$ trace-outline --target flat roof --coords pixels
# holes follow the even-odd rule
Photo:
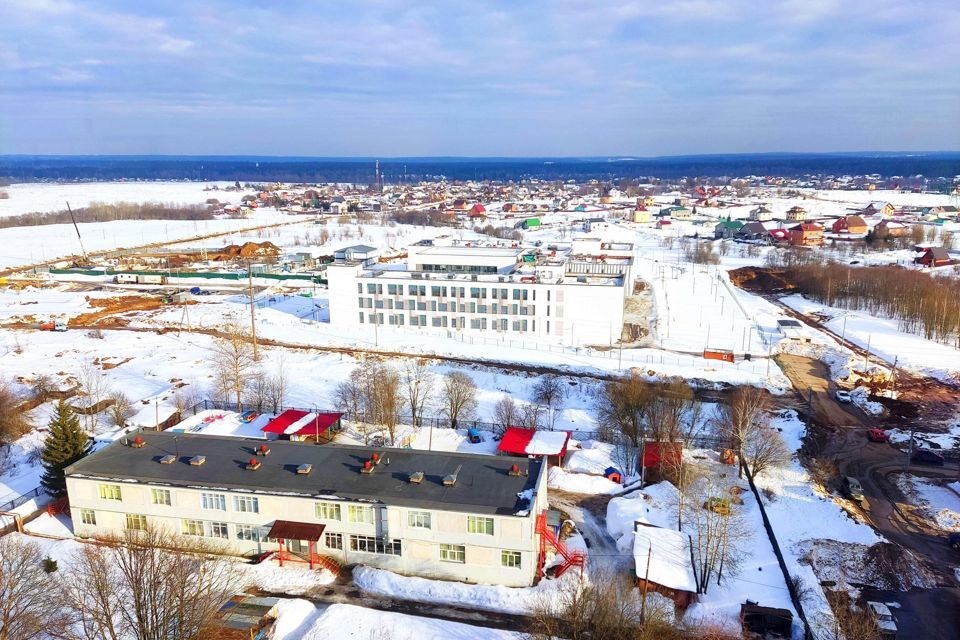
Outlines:
[[[471,256],[515,257],[526,249],[520,248],[498,247],[475,247],[453,246],[437,246],[435,245],[416,252],[416,256],[427,255],[435,256],[442,255]]]
[[[529,505],[516,494],[535,488],[543,463],[538,459],[523,459],[460,453],[306,443],[168,432],[137,432],[146,444],[139,449],[121,439],[67,467],[65,473],[68,477],[177,486],[196,489],[226,490],[333,500],[378,502],[391,505],[486,514],[511,515],[528,511]],[[256,471],[245,467],[258,447],[266,442],[270,449],[269,455],[257,457],[262,465]],[[383,458],[372,474],[361,473],[360,469],[375,451]],[[442,486],[442,479],[458,470],[457,481],[453,487]],[[410,484],[409,476],[418,471],[425,472],[421,484]],[[204,455],[207,460],[200,466],[189,465],[189,458]],[[513,476],[508,473],[512,464],[518,464],[525,475]],[[298,474],[295,469],[304,464],[313,465],[310,474]],[[176,456],[173,464],[160,464],[158,460],[167,455]]]

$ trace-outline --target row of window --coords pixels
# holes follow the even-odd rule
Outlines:
[[[511,330],[517,332],[536,331],[536,320],[515,320],[511,323],[508,319],[471,318],[469,323],[470,329],[505,331]],[[466,318],[459,317],[435,316],[430,319],[429,323],[426,315],[410,315],[408,324],[413,327],[425,327],[463,329],[467,327]],[[404,326],[406,321],[404,314],[390,314],[386,316],[382,313],[370,314],[359,313],[359,324],[367,323],[382,326]],[[550,330],[549,320],[545,325],[548,334]]]
[[[203,492],[201,496],[202,508],[208,510],[227,511],[227,500],[224,494]],[[252,496],[245,496],[233,496],[233,510],[241,513],[259,513],[259,498]],[[100,499],[122,501],[122,486],[114,484],[98,484],[98,494]],[[151,501],[153,505],[172,506],[172,497],[170,489],[156,488],[151,488]]]
[[[350,551],[400,556],[402,552],[402,544],[400,540],[386,540],[375,536],[349,535]],[[188,536],[230,539],[228,523],[205,521],[190,519],[181,519],[181,534]],[[276,542],[267,537],[266,531],[252,525],[235,524],[236,540],[255,542]],[[464,545],[441,544],[439,551],[440,561],[465,564],[466,553]],[[468,532],[493,535],[493,518],[469,516],[468,521]],[[408,512],[408,523],[413,527],[430,528],[430,512]],[[521,552],[504,550],[501,553],[501,566],[511,568],[521,568]],[[131,530],[147,530],[147,517],[141,514],[126,514],[126,529]],[[323,539],[325,548],[332,550],[343,550],[343,534],[326,532]],[[89,509],[81,509],[80,513],[81,521],[87,525],[96,526],[96,513]]]
[[[536,290],[531,291],[527,289],[488,288],[484,287],[470,287],[470,297],[476,299],[483,299],[487,298],[503,300],[526,300],[531,299],[536,300]],[[430,296],[435,297],[443,297],[462,298],[466,297],[464,287],[433,285],[430,289]],[[425,296],[427,291],[426,285],[412,285],[407,285],[407,295],[414,296]],[[384,291],[383,283],[366,283],[366,293],[372,295],[382,295]],[[403,295],[404,291],[402,284],[388,284],[386,288],[388,295]],[[363,283],[358,283],[358,294],[364,293]],[[550,301],[550,291],[547,290],[547,300]]]
[[[391,299],[383,300],[360,296],[358,300],[359,309],[378,309],[439,312],[481,314],[535,316],[535,307],[514,303],[488,304],[472,302],[464,303],[431,301],[427,302],[419,302],[412,300],[396,300]],[[548,304],[546,316],[550,316],[550,308]]]

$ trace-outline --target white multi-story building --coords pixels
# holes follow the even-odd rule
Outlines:
[[[557,251],[536,252],[519,248],[418,245],[410,246],[406,265],[375,264],[344,260],[327,266],[330,321],[335,326],[359,329],[369,327],[440,332],[446,334],[461,332],[515,339],[537,338],[568,345],[606,345],[619,339],[622,331],[624,302],[632,277],[632,246],[628,244],[609,245],[598,241],[579,244],[576,249],[591,252]]]
[[[267,455],[255,454],[264,441],[230,437],[150,432],[118,441],[66,468],[66,479],[75,534],[82,537],[104,536],[162,526],[182,535],[204,537],[238,555],[257,555],[283,547],[288,557],[312,561],[316,554],[331,558],[342,565],[361,563],[401,573],[521,587],[533,584],[541,559],[539,518],[547,508],[547,465],[544,460],[396,449],[374,451],[368,448],[270,441]],[[372,454],[379,453],[379,463],[371,462]]]

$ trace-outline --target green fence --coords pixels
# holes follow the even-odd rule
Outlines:
[[[204,272],[177,270],[150,271],[146,270],[124,270],[120,271],[109,269],[50,269],[50,273],[56,275],[74,275],[111,276],[119,273],[134,275],[158,275],[167,277],[168,279],[187,278],[216,279],[232,280],[236,281],[246,279],[248,274],[242,273],[216,272]],[[260,273],[253,277],[282,281],[289,280],[297,280],[306,281],[316,284],[326,284],[327,280],[320,276],[309,274],[294,274]]]

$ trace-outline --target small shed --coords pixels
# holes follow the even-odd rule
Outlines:
[[[642,522],[635,522],[633,554],[635,563],[636,583],[641,592],[657,592],[673,600],[676,608],[682,611],[695,601],[697,590],[697,583],[690,554],[689,536],[682,532],[663,528]]]
[[[285,440],[299,441],[329,442],[341,428],[342,414],[333,412],[316,413],[293,409],[288,409],[279,415],[262,428],[265,437],[272,437]]]
[[[936,267],[948,265],[953,262],[950,257],[948,251],[942,247],[928,247],[921,256],[915,259],[915,262],[927,267]]]
[[[547,431],[521,428],[517,427],[510,427],[505,431],[498,447],[498,452],[505,455],[530,456],[546,457],[549,463],[554,457],[559,465],[567,451],[570,438],[570,432],[564,431]]]
[[[790,638],[792,633],[793,613],[786,609],[761,606],[748,600],[745,604],[741,604],[740,618],[743,629],[748,632],[763,635]]]

